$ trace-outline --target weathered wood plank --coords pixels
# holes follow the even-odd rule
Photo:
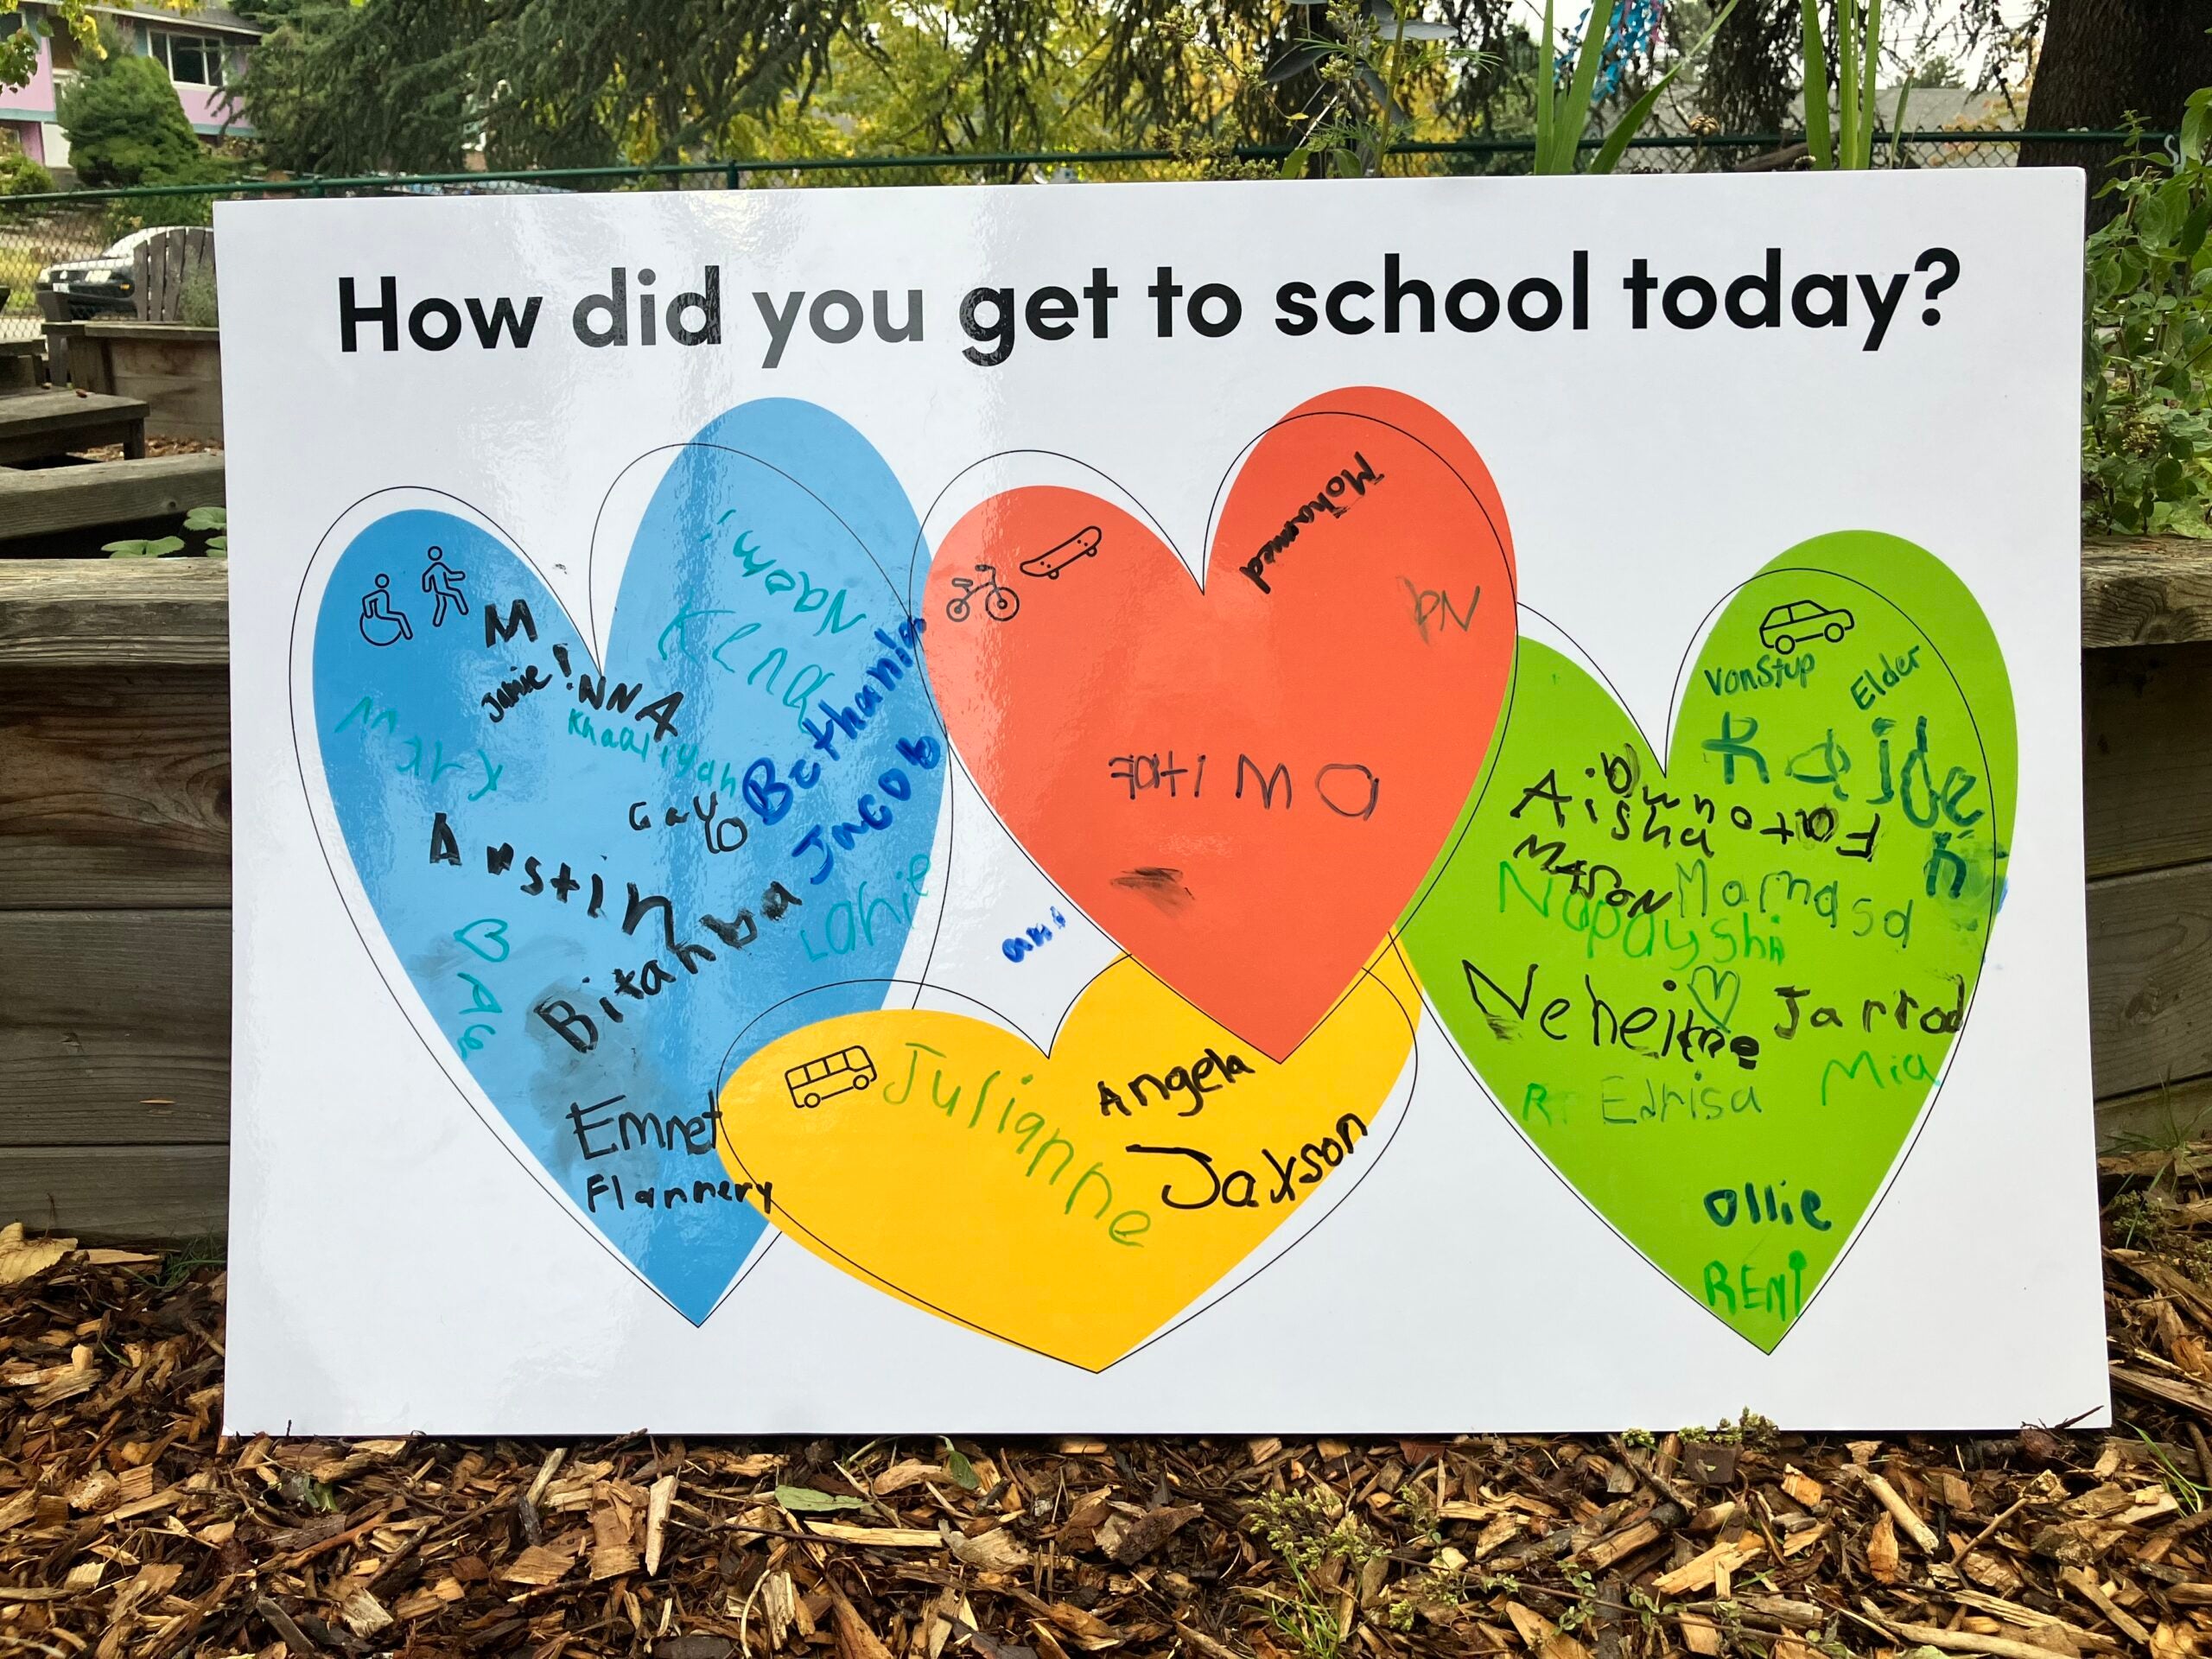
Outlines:
[[[97,324],[92,327],[92,341],[105,352],[111,389],[118,395],[142,399],[147,405],[146,430],[153,435],[219,442],[223,435],[219,361],[215,330],[187,327],[181,324],[130,324],[113,325],[127,332],[106,336]]]
[[[35,338],[24,340],[0,340],[0,391],[9,394],[38,389],[43,378],[43,341]]]
[[[222,505],[226,499],[224,457],[219,453],[180,454],[27,471],[0,470],[0,541],[181,514],[200,505]]]
[[[152,322],[132,320],[93,320],[84,324],[84,337],[91,339],[214,345],[219,342],[220,331],[219,327],[190,326],[179,322]]]
[[[2087,648],[2212,640],[2212,542],[2171,537],[2126,541],[2092,538],[2085,543],[2082,563],[2082,644]]]
[[[48,906],[0,911],[0,953],[10,990],[0,1036],[0,1213],[95,1237],[174,1238],[222,1226],[228,1095],[229,913],[224,910],[88,909],[99,905],[220,905],[225,890],[226,571],[198,561],[152,565],[67,563],[0,568],[0,904]],[[2100,1138],[2169,1135],[2192,1122],[2212,1122],[2212,645],[2158,645],[2094,656],[2083,666],[2091,919],[2091,1003]],[[2212,639],[2212,552],[2189,543],[2084,551],[2084,645]],[[133,670],[130,663],[203,666]]]
[[[148,1145],[105,1147],[0,1147],[0,1217],[23,1221],[29,1229],[74,1236],[89,1244],[112,1243],[175,1243],[226,1231],[228,1147],[207,1145]]]
[[[224,907],[230,903],[230,780],[227,675],[219,667],[23,670],[0,666],[0,909]]]
[[[82,429],[111,423],[118,419],[143,418],[146,408],[141,401],[103,394],[82,394],[73,391],[52,390],[12,395],[0,401],[0,439],[75,432]]]
[[[0,912],[0,963],[6,963],[6,995],[0,1007],[0,1147],[217,1141],[227,1136],[231,990],[231,912],[223,910]]]
[[[2185,1080],[2164,1088],[2098,1101],[2094,1107],[2100,1150],[2125,1150],[2150,1146],[2173,1146],[2212,1135],[2212,1076]]]
[[[2134,1092],[2212,1072],[2212,861],[2090,882],[2088,892],[2089,995],[2094,1090],[2099,1098]]]
[[[2088,874],[2094,878],[2212,858],[2212,643],[2085,652],[2082,661],[2084,738],[2084,820]]]
[[[181,1144],[170,1146],[0,1147],[0,1216],[25,1220],[34,1230],[62,1231],[97,1243],[108,1240],[168,1243],[227,1231],[227,1145]],[[2202,1135],[2212,1124],[2212,1078],[2198,1078],[2171,1088],[2096,1103],[2096,1141],[2101,1150],[2172,1144],[2186,1135]]]
[[[125,457],[138,458],[144,456],[143,416],[101,420],[67,432],[18,435],[0,432],[0,467],[12,464],[115,444],[122,445]]]
[[[2159,541],[2089,542],[2083,551],[2083,645],[2087,648],[2212,640],[2212,543],[2169,537]],[[0,656],[20,659],[25,651],[51,649],[54,642],[73,639],[83,641],[41,661],[110,661],[117,643],[108,607],[114,595],[110,584],[148,575],[143,567],[124,574],[88,560],[63,579],[66,587],[28,591],[0,583]],[[201,577],[215,585],[196,588],[193,597],[211,604],[214,613],[188,620],[183,639],[174,644],[161,634],[154,613],[137,608],[125,651],[139,662],[202,662],[227,660],[219,578]],[[29,630],[19,620],[11,630],[9,613],[29,602],[42,607],[63,599],[95,608],[99,618],[85,626],[58,626],[51,617]],[[156,569],[165,575],[198,568],[200,561],[167,561]],[[126,595],[135,606],[156,597],[143,587]],[[44,393],[37,396],[74,399],[72,393]]]
[[[57,389],[71,383],[70,343],[78,337],[74,331],[81,327],[68,319],[68,296],[49,291],[37,293],[34,297],[41,316],[41,331],[48,344],[49,383]]]
[[[173,322],[181,319],[182,283],[186,267],[186,253],[188,232],[181,229],[171,232],[161,239],[160,245],[165,265],[162,311],[159,315],[159,321]]]
[[[8,570],[0,567],[0,658],[26,660],[26,652],[48,652],[34,660],[56,662],[130,660],[143,662],[218,662],[228,657],[221,576],[200,561],[168,561],[120,570],[100,562],[54,562],[66,571],[49,583],[28,575],[28,586],[10,586]],[[2083,556],[2085,647],[2212,639],[2212,543],[2173,541],[2088,544]],[[81,624],[44,614],[29,620],[25,608],[43,613],[61,602],[86,608],[92,613]],[[189,597],[194,614],[164,618],[145,607]],[[128,608],[130,626],[118,631],[114,607],[118,601]],[[188,595],[156,587],[165,581],[192,584]],[[164,632],[166,622],[179,624],[180,632]]]
[[[124,561],[47,560],[0,563],[0,666],[219,664],[228,662],[226,562],[200,559]]]

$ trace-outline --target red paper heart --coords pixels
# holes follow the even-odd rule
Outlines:
[[[1516,631],[1512,561],[1505,517],[1489,473],[1458,429],[1425,404],[1385,389],[1352,388],[1324,394],[1294,410],[1248,450],[1221,512],[1202,592],[1172,550],[1140,519],[1091,493],[1056,486],[1016,487],[963,516],[936,550],[925,591],[927,665],[950,735],[986,799],[1038,865],[1126,950],[1205,1014],[1276,1059],[1286,1058],[1339,999],[1409,901],[1450,833],[1484,760],[1507,685]]]

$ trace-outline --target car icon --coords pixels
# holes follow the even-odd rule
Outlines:
[[[1832,643],[1840,643],[1856,624],[1849,610],[1825,607],[1816,601],[1808,600],[1777,606],[1767,613],[1760,626],[1760,640],[1766,648],[1788,656],[1799,643],[1818,636]]]
[[[795,1105],[804,1109],[817,1107],[823,1100],[870,1087],[877,1076],[872,1058],[864,1046],[850,1046],[786,1071],[786,1085]]]

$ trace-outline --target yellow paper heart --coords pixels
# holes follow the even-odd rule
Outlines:
[[[721,1098],[721,1153],[733,1176],[766,1193],[769,1218],[807,1249],[918,1307],[1096,1372],[1120,1359],[1230,1273],[1335,1176],[1356,1182],[1388,1144],[1378,1126],[1412,1045],[1418,995],[1394,947],[1386,947],[1328,1017],[1281,1064],[1241,1042],[1126,957],[1108,966],[1076,1000],[1049,1054],[987,1020],[934,1009],[864,1011],[804,1027],[756,1052],[726,1084]]]

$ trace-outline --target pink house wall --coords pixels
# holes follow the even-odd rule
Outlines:
[[[29,156],[42,161],[42,141],[34,127],[19,124],[57,120],[50,41],[41,40],[36,71],[29,82],[21,88],[0,89],[0,126],[11,127]],[[222,89],[180,84],[175,87],[188,119],[196,130],[210,136],[226,128],[235,133],[251,133],[251,123],[227,106]],[[235,80],[245,70],[243,48],[226,48],[226,74]],[[132,48],[143,53],[148,48],[143,29]],[[178,22],[188,23],[188,14]]]
[[[224,90],[179,83],[175,87],[188,121],[198,130],[211,131],[227,126],[233,131],[251,131],[251,126],[238,112],[230,108]],[[226,73],[234,76],[243,73],[243,64],[232,58]]]
[[[41,40],[36,71],[30,81],[22,88],[0,88],[0,121],[50,121],[55,119],[55,102],[49,45]]]

